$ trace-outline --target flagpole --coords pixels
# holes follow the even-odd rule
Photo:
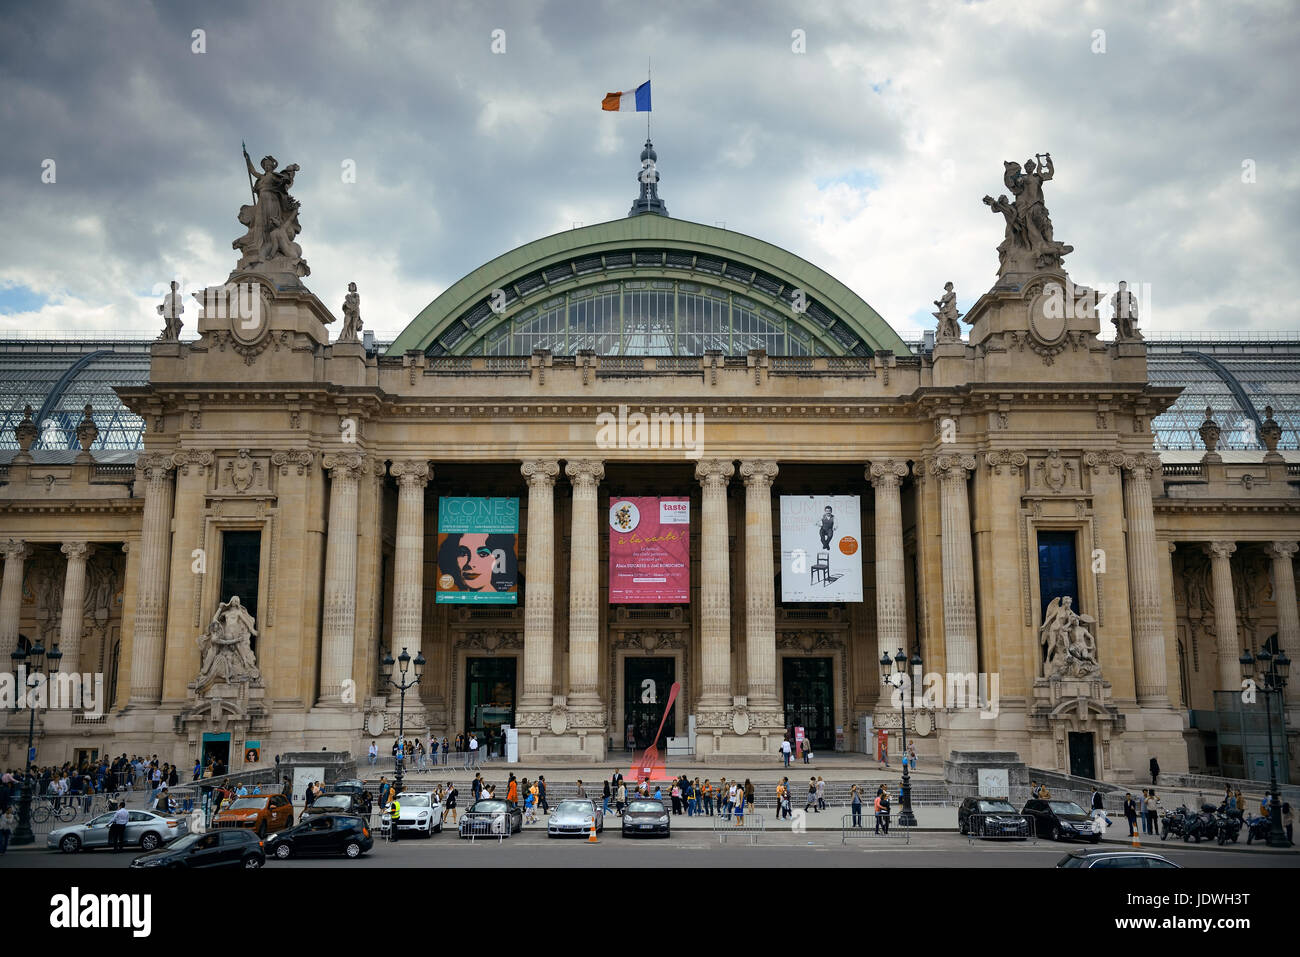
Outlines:
[[[651,138],[651,128],[650,124],[651,120],[652,104],[651,100],[651,110],[647,110],[647,142],[649,142]],[[647,83],[649,84],[651,80],[651,62],[649,56],[647,59]]]

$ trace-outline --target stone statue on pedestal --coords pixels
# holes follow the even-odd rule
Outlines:
[[[170,293],[164,296],[163,303],[156,307],[158,314],[163,317],[165,325],[159,339],[166,341],[173,341],[178,340],[182,325],[181,317],[184,312],[184,306],[182,297],[178,290],[179,283],[173,280],[170,284]]]
[[[1134,340],[1139,340],[1143,338],[1137,327],[1136,323],[1138,316],[1138,304],[1136,298],[1128,291],[1126,281],[1119,281],[1118,290],[1111,298],[1111,302],[1114,312],[1112,320],[1117,332],[1117,341]]]
[[[1097,657],[1096,640],[1087,626],[1095,624],[1095,617],[1075,613],[1071,608],[1072,600],[1068,595],[1051,600],[1039,632],[1039,645],[1045,649],[1044,673],[1049,677],[1082,677],[1099,674],[1100,668]]]
[[[1073,251],[1073,247],[1054,240],[1051,219],[1043,198],[1043,183],[1053,178],[1055,169],[1049,154],[1041,154],[1037,163],[1034,159],[1027,160],[1024,165],[1009,161],[1004,162],[1004,183],[1014,197],[1014,204],[1004,193],[995,200],[990,196],[983,197],[983,202],[994,211],[1002,214],[1006,222],[1004,241],[998,248],[1000,262],[999,275],[1028,274],[1044,270],[1063,271],[1062,258]]]
[[[349,282],[348,292],[342,305],[344,320],[337,342],[354,342],[358,341],[362,323],[360,316],[359,305],[360,298],[355,282]]]
[[[936,342],[961,341],[962,335],[958,320],[959,316],[956,306],[952,282],[946,282],[944,288],[944,293],[940,300],[935,300],[934,304],[939,307],[937,312],[932,313],[939,321],[936,333]]]
[[[254,619],[242,605],[237,595],[221,604],[209,624],[207,631],[198,637],[201,659],[200,671],[193,686],[196,694],[201,694],[215,683],[260,682],[261,678],[251,646],[251,638],[257,635]]]
[[[268,155],[261,160],[261,170],[255,169],[245,148],[244,155],[255,203],[241,207],[238,220],[248,228],[244,235],[232,242],[232,247],[242,253],[235,272],[253,271],[275,274],[287,273],[301,278],[311,273],[301,254],[301,247],[293,240],[301,230],[298,222],[299,202],[288,194],[299,166],[294,163],[280,172],[276,158]]]

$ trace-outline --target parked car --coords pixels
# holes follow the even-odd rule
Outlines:
[[[364,816],[364,801],[361,795],[348,792],[341,792],[324,795],[316,799],[311,805],[304,808],[300,816],[300,820],[305,820],[311,816],[326,813],[340,813],[358,816]]]
[[[603,833],[603,809],[590,800],[573,799],[561,801],[552,811],[547,822],[547,838],[567,835],[588,836],[594,823],[597,833]]]
[[[1150,852],[1113,849],[1080,849],[1072,851],[1055,864],[1057,868],[1130,868],[1181,869],[1180,865],[1160,855]]]
[[[129,810],[124,842],[127,845],[139,845],[144,851],[152,851],[188,832],[188,822],[184,816],[164,816],[151,811]],[[110,828],[115,812],[108,812],[83,823],[68,825],[51,831],[47,838],[47,847],[69,853],[91,848],[111,846]]]
[[[228,828],[199,834],[186,834],[166,847],[133,859],[130,866],[134,868],[162,867],[169,868],[199,868],[238,867],[253,869],[263,867],[266,859],[263,840],[250,830]]]
[[[642,798],[631,800],[625,810],[621,821],[621,837],[660,835],[666,838],[670,836],[671,830],[669,815],[660,801]]]
[[[266,841],[266,853],[280,860],[301,855],[343,855],[354,859],[372,848],[374,841],[368,825],[359,817],[335,814],[312,815],[297,825],[271,835]]]
[[[473,835],[486,835],[495,836],[500,833],[512,834],[521,832],[523,815],[520,809],[501,799],[483,799],[473,803],[461,819],[459,825],[459,836],[463,838]]]
[[[365,782],[357,779],[350,779],[336,782],[328,787],[327,793],[331,794],[338,793],[352,793],[360,795],[366,791],[366,787]]]
[[[1027,838],[1031,836],[1029,818],[1017,811],[1010,802],[1003,798],[968,797],[958,806],[958,825],[961,834],[973,833],[977,836],[1001,836]]]
[[[231,828],[244,828],[253,830],[264,839],[268,833],[281,830],[293,825],[293,808],[287,798],[281,794],[239,796],[219,811],[212,819],[212,829]]]
[[[397,826],[400,832],[414,832],[426,837],[442,831],[442,807],[433,792],[416,792],[404,791],[398,797],[400,808]],[[391,804],[384,809],[383,820],[385,829],[391,826]]]
[[[1030,799],[1021,812],[1033,820],[1036,834],[1049,837],[1055,841],[1070,838],[1086,839],[1094,843],[1100,843],[1101,835],[1091,815],[1073,801]]]

